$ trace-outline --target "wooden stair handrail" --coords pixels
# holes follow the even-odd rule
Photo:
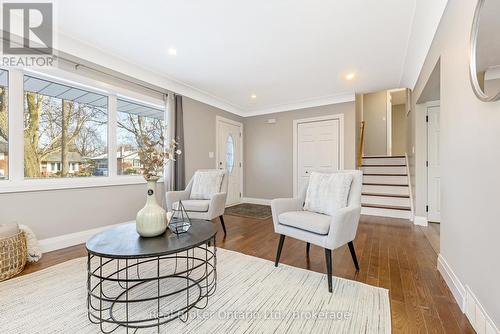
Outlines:
[[[358,161],[357,165],[358,169],[362,169],[363,159],[363,155],[364,137],[365,125],[365,121],[361,121],[360,128],[360,138],[358,156]]]

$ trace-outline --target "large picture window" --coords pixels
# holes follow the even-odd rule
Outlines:
[[[107,135],[108,129],[108,97],[104,95],[74,87],[30,76],[24,76],[24,177],[29,178],[54,178],[77,177],[104,176],[108,175]]]
[[[117,175],[138,175],[142,174],[138,152],[141,146],[143,135],[154,141],[158,141],[164,130],[164,109],[157,108],[118,98],[117,106]]]
[[[150,91],[135,91],[121,86],[103,82],[74,73],[59,72],[48,74],[16,69],[0,69],[0,193],[31,191],[131,184],[144,182],[139,154],[144,143],[159,142],[166,128],[164,98],[163,94],[152,95]],[[60,80],[52,76],[56,74],[61,75]],[[135,175],[138,177],[122,177],[122,175]]]
[[[8,169],[9,163],[8,158],[9,154],[8,147],[8,135],[9,131],[8,126],[8,72],[4,70],[0,70],[0,180],[8,178]]]

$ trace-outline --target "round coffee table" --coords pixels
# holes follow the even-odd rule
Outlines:
[[[97,234],[87,241],[86,246],[88,254],[87,269],[87,304],[89,321],[99,325],[102,332],[109,333],[122,326],[134,333],[140,328],[157,327],[178,318],[186,322],[189,310],[205,308],[208,303],[208,297],[214,293],[216,288],[216,252],[215,241],[216,229],[210,221],[191,219],[192,225],[186,233],[174,234],[169,229],[161,236],[150,238],[139,237],[134,222],[114,227]]]

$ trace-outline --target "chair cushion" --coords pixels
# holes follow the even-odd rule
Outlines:
[[[186,211],[197,212],[207,212],[209,208],[210,200],[183,200],[182,203]],[[171,205],[173,209],[178,210],[178,206],[179,202],[175,202]]]
[[[333,215],[336,210],[346,207],[353,178],[353,174],[343,173],[324,173],[312,172],[310,177],[304,205],[304,210],[330,215]]]
[[[215,193],[219,193],[221,191],[221,187],[224,174],[224,170],[207,170],[205,171],[197,171],[193,178],[193,184],[190,195],[190,199],[210,199]]]
[[[289,226],[297,228],[318,234],[324,235],[328,234],[330,226],[331,218],[330,216],[313,212],[307,211],[289,211],[291,212],[286,212],[279,215],[278,218],[280,224]]]

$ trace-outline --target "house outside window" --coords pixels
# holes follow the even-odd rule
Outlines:
[[[158,107],[138,103],[123,99],[118,99],[117,104],[117,175],[140,175],[142,171],[138,152],[142,144],[142,137],[145,136],[152,141],[158,141],[164,130],[164,110]]]
[[[158,141],[165,128],[164,96],[153,97],[149,92],[141,93],[119,86],[105,86],[91,78],[86,78],[79,74],[66,76],[65,71],[57,72],[61,77],[57,78],[40,73],[15,69],[7,70],[0,69],[0,177],[3,193],[31,190],[60,189],[119,184],[134,184],[143,182],[139,152],[142,137],[146,136],[152,141]],[[8,112],[9,95],[20,96],[14,100],[13,107],[23,106],[23,113],[12,119]],[[113,150],[112,156],[116,163],[109,164],[109,149]],[[135,175],[136,177],[123,178],[119,175]],[[108,88],[112,88],[114,92],[108,92]]]

